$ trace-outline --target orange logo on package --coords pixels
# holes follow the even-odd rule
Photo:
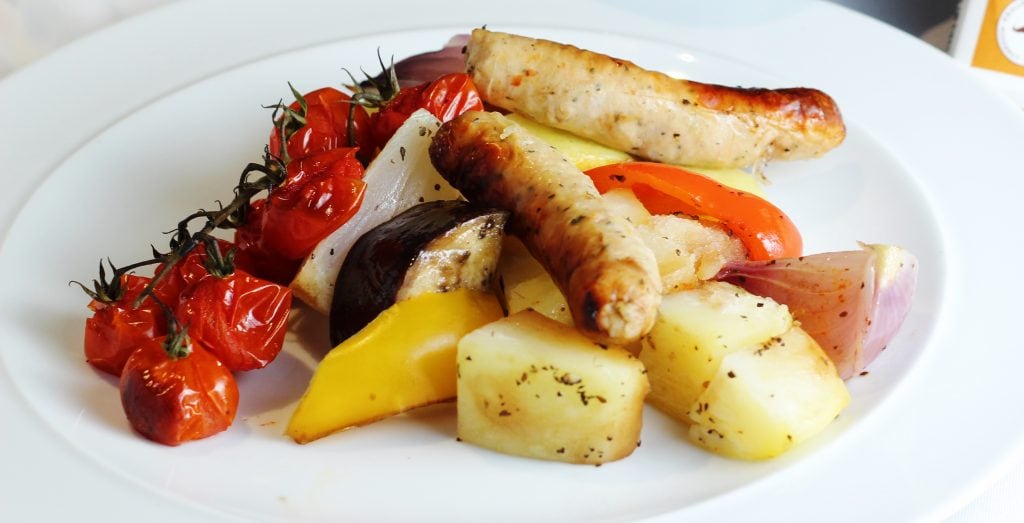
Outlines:
[[[1024,0],[989,0],[971,65],[1024,76]]]

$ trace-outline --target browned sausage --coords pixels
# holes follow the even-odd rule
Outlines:
[[[645,70],[630,62],[559,43],[480,29],[474,31],[467,46],[466,67],[483,98],[493,105],[638,156],[665,163],[714,167],[747,167],[769,159],[801,159],[819,156],[841,143],[846,133],[839,109],[829,96],[815,89],[799,88],[774,90],[734,88],[671,78],[665,74]]]
[[[661,298],[661,282],[654,255],[635,234],[632,226],[627,220],[610,212],[591,180],[577,169],[559,152],[500,114],[473,111],[467,113],[441,126],[430,147],[431,160],[440,173],[469,200],[511,211],[510,232],[520,237],[533,255],[544,265],[567,299],[577,328],[598,340],[624,344],[634,341],[649,331],[654,323]]]

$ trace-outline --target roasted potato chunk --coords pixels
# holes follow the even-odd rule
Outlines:
[[[631,354],[618,347],[600,345],[572,328],[532,311],[524,311],[480,328],[463,337],[458,346],[458,433],[461,440],[504,453],[564,462],[598,464],[627,457],[637,446],[641,430],[643,402],[649,388],[643,365]]]

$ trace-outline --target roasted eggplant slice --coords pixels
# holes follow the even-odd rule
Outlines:
[[[479,207],[463,201],[436,201],[417,205],[369,231],[356,241],[345,260],[336,282],[330,315],[330,342],[336,345],[361,329],[392,304],[425,293],[451,291],[457,289],[490,290],[500,254],[507,212]]]

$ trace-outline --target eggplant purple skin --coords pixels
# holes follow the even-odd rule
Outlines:
[[[345,258],[334,288],[329,325],[331,345],[335,346],[357,332],[368,324],[378,315],[393,304],[410,268],[424,249],[435,239],[465,222],[489,214],[505,216],[503,211],[476,206],[464,201],[435,201],[416,205],[366,233],[357,240]],[[505,220],[495,220],[495,225],[503,225]]]

